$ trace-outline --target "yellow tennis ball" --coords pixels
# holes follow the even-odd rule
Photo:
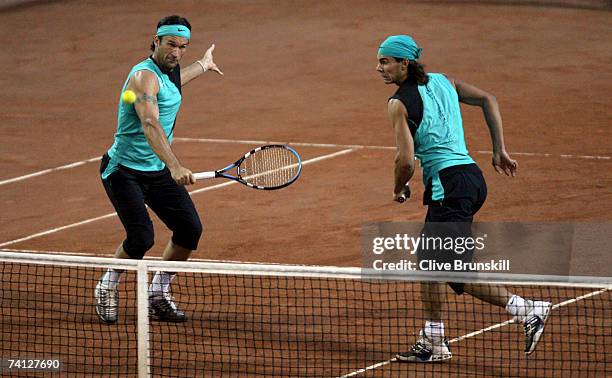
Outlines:
[[[128,104],[133,104],[136,100],[137,98],[135,93],[131,90],[127,90],[123,92],[121,96],[122,101]]]

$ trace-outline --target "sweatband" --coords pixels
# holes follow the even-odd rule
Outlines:
[[[190,29],[183,25],[163,25],[157,29],[157,37],[172,35],[170,36],[176,36],[185,38],[190,40]]]

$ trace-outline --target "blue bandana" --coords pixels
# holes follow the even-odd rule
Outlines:
[[[176,36],[185,38],[189,40],[191,35],[190,31],[186,26],[182,25],[163,25],[157,29],[157,37],[172,35],[170,36]]]
[[[389,36],[380,46],[378,52],[379,55],[412,60],[418,60],[422,50],[412,38],[411,36],[404,35]]]

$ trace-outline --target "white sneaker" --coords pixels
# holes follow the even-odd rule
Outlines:
[[[117,322],[118,304],[118,291],[116,288],[112,289],[98,281],[94,293],[96,301],[96,312],[99,318],[104,322],[110,324]]]
[[[410,351],[396,354],[396,358],[400,361],[409,362],[418,362],[422,363],[433,362],[438,362],[448,360],[452,358],[452,354],[449,346],[448,339],[446,338],[439,342],[434,343],[434,341],[426,336],[423,330],[420,330],[420,337],[415,344],[411,347]]]
[[[521,319],[523,324],[525,336],[525,347],[524,351],[526,355],[531,354],[535,349],[543,333],[546,321],[548,317],[551,307],[551,302],[527,300],[526,303],[529,308],[526,315]]]

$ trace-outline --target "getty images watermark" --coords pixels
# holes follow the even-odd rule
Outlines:
[[[365,224],[362,228],[362,269],[368,274],[388,275],[392,277],[402,276],[421,277],[424,273],[448,277],[447,273],[459,277],[485,277],[480,273],[511,275],[517,279],[521,277],[546,276],[548,281],[563,282],[570,280],[574,282],[612,282],[612,254],[609,249],[612,244],[612,222],[595,223],[553,222],[490,222],[462,223],[445,222],[435,223],[416,221],[412,222],[382,222]]]
[[[491,259],[487,261],[472,261],[472,252],[482,251],[486,248],[487,233],[479,236],[427,236],[423,233],[417,236],[413,236],[406,233],[389,236],[372,237],[371,248],[372,255],[380,257],[372,260],[370,268],[375,270],[438,271],[456,271],[509,272],[511,268],[511,263],[509,259]],[[394,255],[390,260],[387,258],[390,252]],[[421,251],[416,260],[417,251]],[[405,257],[398,259],[401,255]]]

